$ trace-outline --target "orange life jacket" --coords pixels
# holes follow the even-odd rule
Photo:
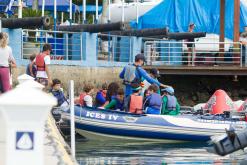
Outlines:
[[[37,71],[45,71],[45,61],[44,60],[45,56],[48,56],[46,54],[42,53],[41,53],[36,56],[36,61]]]
[[[85,106],[85,102],[84,99],[87,94],[85,93],[81,93],[79,96],[79,102],[81,106]]]
[[[142,109],[143,105],[143,98],[142,96],[134,95],[132,94],[130,98],[130,102],[129,106],[130,104],[129,111],[131,113],[141,114],[143,113]]]

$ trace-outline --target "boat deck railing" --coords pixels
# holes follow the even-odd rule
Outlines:
[[[246,60],[246,56],[242,55],[245,53],[242,49],[242,44],[239,42],[192,42],[180,41],[158,40],[153,41],[146,41],[144,44],[144,52],[147,59],[147,65],[165,66],[163,65],[170,66],[179,66],[188,65],[196,67],[197,66],[213,66],[217,65],[236,66],[236,65],[242,67],[247,65]]]

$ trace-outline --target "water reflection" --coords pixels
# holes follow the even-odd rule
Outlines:
[[[161,144],[145,142],[133,143],[118,143],[114,142],[110,143],[90,141],[86,142],[77,143],[77,159],[81,165],[87,165],[98,164],[102,165],[109,164],[124,164],[137,165],[142,164],[153,165],[158,164],[162,165],[171,164],[180,164],[184,165],[191,164],[211,164],[215,165],[228,164],[239,164],[244,157],[244,155],[242,151],[223,157],[218,156],[214,154],[208,153],[206,150],[207,144],[203,143],[194,143],[172,144]]]

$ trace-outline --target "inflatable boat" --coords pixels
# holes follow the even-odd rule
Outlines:
[[[75,122],[76,132],[85,137],[91,140],[121,140],[134,140],[151,141],[168,142],[193,141],[206,141],[210,140],[210,137],[216,135],[220,135],[230,128],[239,131],[246,128],[246,121],[235,121],[213,120],[203,119],[200,117],[192,115],[181,115],[175,116],[159,115],[137,114],[133,114],[119,111],[96,109],[98,108],[79,107],[75,106]],[[62,118],[65,122],[70,120],[70,112],[66,112],[62,114]]]

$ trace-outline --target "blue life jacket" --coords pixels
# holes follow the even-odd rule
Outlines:
[[[169,95],[168,93],[167,98],[167,109],[170,111],[176,110],[176,106],[177,100],[175,96],[173,95]]]
[[[98,93],[97,91],[96,98],[96,106],[103,106],[101,105],[105,104],[106,100],[106,98],[105,98],[103,93],[101,89]]]
[[[36,78],[37,70],[37,69],[33,64],[32,69],[32,70],[34,77],[35,78]],[[30,64],[28,64],[26,68],[26,74],[30,76],[31,76],[31,74],[29,68]]]
[[[162,105],[162,98],[159,94],[155,93],[154,93],[150,95],[149,95],[146,100],[147,100],[146,108],[147,107],[149,107],[153,109],[160,110]]]
[[[156,108],[147,107],[146,110],[146,114],[160,114],[160,110],[154,109]]]
[[[117,102],[117,103],[114,108],[115,110],[118,109],[123,110],[124,108],[124,104],[125,103],[121,102],[120,101],[116,96],[112,96],[112,100],[116,100]]]
[[[58,103],[57,106],[61,106],[65,101],[67,101],[65,97],[63,92],[59,90],[60,91],[51,90],[51,94],[52,93],[54,97],[56,97]]]

